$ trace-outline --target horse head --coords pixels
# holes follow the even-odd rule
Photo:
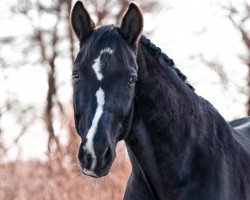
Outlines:
[[[75,61],[73,70],[74,84],[74,91],[73,98],[75,122],[76,129],[81,138],[78,158],[84,174],[95,177],[100,177],[106,175],[109,171],[115,157],[115,148],[118,141],[124,139],[128,133],[132,119],[133,113],[133,101],[135,94],[135,87],[137,79],[137,72],[138,68],[136,60],[137,48],[143,25],[143,16],[138,6],[133,3],[130,4],[124,16],[120,27],[112,25],[97,27],[82,3],[83,2],[77,1],[73,8],[71,16],[71,21],[73,29],[77,37],[80,41],[80,49]]]

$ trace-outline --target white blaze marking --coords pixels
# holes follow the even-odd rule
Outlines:
[[[97,102],[97,106],[95,114],[93,120],[92,119],[92,124],[88,132],[87,137],[86,135],[87,140],[86,144],[84,148],[85,148],[90,152],[93,157],[93,162],[91,168],[92,171],[95,166],[96,162],[96,158],[94,150],[93,141],[98,125],[99,120],[101,117],[103,112],[103,108],[105,101],[105,96],[104,92],[101,88],[101,87],[97,90],[96,94]]]
[[[88,150],[90,154],[91,154],[93,158],[93,162],[90,170],[83,169],[84,173],[87,174],[94,176],[96,176],[93,171],[96,164],[96,158],[94,150],[93,140],[98,127],[98,123],[103,113],[103,109],[105,102],[105,96],[104,92],[101,87],[96,91],[97,106],[96,111],[90,128],[88,132],[86,137],[87,141],[85,146],[83,148]],[[94,63],[93,66],[92,66],[98,80],[101,81],[103,78],[103,76],[101,72],[101,63],[100,58],[103,53],[107,53],[112,54],[113,52],[113,50],[108,47],[100,51],[100,55],[96,58]]]
[[[100,51],[100,55],[93,61],[95,61],[92,67],[93,67],[94,70],[96,74],[97,79],[100,81],[102,80],[103,76],[101,72],[101,59],[100,61],[101,56],[103,53],[107,53],[112,54],[113,52],[113,50],[108,47],[109,48],[106,48]]]

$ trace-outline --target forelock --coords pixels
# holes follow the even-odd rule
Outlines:
[[[113,55],[116,55],[116,57],[122,65],[126,65],[127,64],[123,61],[129,60],[128,55],[129,52],[131,52],[131,48],[127,43],[126,41],[120,33],[120,32],[119,28],[113,25],[107,25],[109,26],[104,26],[96,28],[92,33],[85,41],[81,41],[80,50],[75,61],[75,66],[79,65],[76,63],[82,63],[84,58],[85,59],[90,59],[92,60],[96,58],[100,53],[103,49],[108,48],[112,49],[114,51]],[[109,55],[105,53],[102,59],[105,59],[105,54]]]

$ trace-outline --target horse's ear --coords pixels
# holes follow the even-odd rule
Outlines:
[[[71,25],[78,39],[80,39],[80,40],[87,37],[89,33],[93,31],[95,27],[95,24],[91,18],[88,12],[81,1],[77,1],[74,6],[71,13]]]
[[[125,14],[123,18],[122,23],[120,28],[122,33],[129,42],[132,45],[136,45],[143,28],[143,16],[141,11],[139,7],[134,3],[130,3],[128,9]]]

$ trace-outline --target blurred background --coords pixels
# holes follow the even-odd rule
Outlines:
[[[78,41],[73,34],[69,23],[71,7],[76,1],[66,0],[0,0],[0,7],[0,173],[0,199],[11,200],[48,199],[53,200],[84,199],[113,199],[118,200],[122,198],[130,170],[130,163],[123,143],[119,144],[117,148],[118,155],[109,175],[100,179],[94,179],[83,176],[79,169],[76,158],[79,139],[74,127],[72,104],[72,83],[71,76],[72,64],[79,49]],[[217,0],[191,0],[187,1],[177,0],[160,1],[154,0],[135,0],[143,11],[145,20],[144,33],[170,57],[174,60],[178,68],[187,76],[189,81],[196,88],[196,93],[208,99],[219,111],[226,120],[230,120],[250,115],[250,0],[223,1]],[[84,5],[88,9],[97,25],[110,24],[120,24],[123,13],[130,1],[124,0],[84,0]]]

